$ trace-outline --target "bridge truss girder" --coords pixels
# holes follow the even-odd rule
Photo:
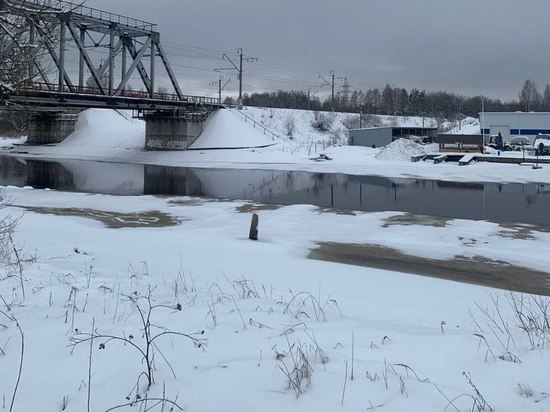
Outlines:
[[[67,2],[62,0],[49,0],[46,5],[43,0],[0,0],[5,11],[22,19],[24,23],[18,29],[17,35],[23,35],[44,47],[47,53],[29,63],[33,80],[38,77],[45,83],[48,90],[62,92],[77,92],[86,86],[85,80],[87,73],[94,88],[94,93],[107,96],[119,96],[127,87],[129,80],[137,73],[144,89],[152,99],[155,93],[157,62],[158,58],[169,79],[174,93],[181,102],[184,98],[160,41],[160,35],[153,24]],[[73,47],[78,54],[78,74],[77,87],[71,78],[67,58],[69,47]],[[15,46],[13,41],[0,26],[0,46],[3,51]],[[102,58],[99,63],[90,54],[102,52]],[[53,82],[47,77],[53,70],[57,75],[57,81]],[[120,65],[120,72],[115,66]]]

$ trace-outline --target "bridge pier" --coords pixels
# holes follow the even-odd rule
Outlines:
[[[44,112],[31,113],[29,120],[29,129],[27,141],[27,144],[41,144],[58,143],[64,140],[69,135],[74,132],[78,114],[74,113]]]
[[[145,112],[139,116],[146,122],[146,127],[145,150],[187,150],[190,145],[199,137],[203,129],[203,124],[209,114],[208,112],[163,111]]]

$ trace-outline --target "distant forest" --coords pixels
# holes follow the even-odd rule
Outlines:
[[[387,84],[383,89],[376,88],[365,91],[357,90],[351,92],[346,96],[342,93],[337,94],[332,103],[330,95],[327,99],[321,100],[317,97],[308,96],[308,92],[300,91],[289,91],[281,90],[274,92],[243,94],[243,104],[249,106],[331,111],[334,104],[334,111],[376,114],[410,116],[422,116],[458,120],[469,116],[478,118],[482,105],[482,96],[468,97],[444,91],[430,91],[414,89],[408,90]],[[550,83],[540,92],[533,80],[526,80],[521,90],[518,94],[518,99],[506,102],[500,100],[483,97],[485,111],[550,111]],[[235,104],[234,98],[228,97],[223,101],[227,104]]]

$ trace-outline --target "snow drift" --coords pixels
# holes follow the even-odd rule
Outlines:
[[[136,149],[140,150],[144,147],[145,137],[145,126],[144,122],[132,119],[128,113],[123,111],[100,109],[89,109],[80,113],[76,124],[75,131],[71,134],[62,142],[57,145],[66,149],[70,147],[87,148],[118,149]]]
[[[229,149],[252,148],[257,148],[270,146],[276,143],[262,133],[262,129],[256,128],[246,122],[236,114],[226,109],[221,109],[210,115],[204,125],[204,130],[197,140],[188,149]]]
[[[423,145],[416,143],[411,140],[407,139],[397,139],[388,145],[384,148],[376,155],[376,159],[380,160],[391,161],[410,161],[412,156],[423,154],[427,153],[429,151],[427,147]]]

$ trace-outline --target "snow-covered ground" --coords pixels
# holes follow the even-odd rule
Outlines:
[[[246,136],[246,143],[255,146],[276,143],[272,146],[261,148],[218,150],[199,150],[180,152],[158,152],[144,151],[144,124],[111,111],[91,110],[84,112],[80,117],[76,132],[60,144],[49,146],[11,146],[3,152],[47,158],[87,159],[120,162],[154,164],[177,166],[296,170],[396,177],[413,177],[457,181],[520,182],[550,183],[550,168],[534,169],[515,165],[480,163],[462,167],[455,163],[443,163],[435,165],[429,162],[412,163],[402,156],[397,159],[388,159],[378,156],[381,149],[347,146],[347,129],[358,126],[358,115],[341,113],[317,113],[309,111],[244,107],[242,111],[232,109],[223,115],[231,120],[223,124],[216,124],[215,133],[205,127],[203,142],[200,137],[195,144],[196,148],[227,147],[228,142],[240,146],[239,136]],[[399,118],[384,116],[373,116],[375,124],[432,125],[433,120],[419,117]],[[466,119],[461,126],[461,131],[450,130],[456,132],[476,132],[480,128],[475,119]],[[259,124],[274,132],[279,138],[272,138]],[[319,154],[326,154],[331,160],[319,161]],[[320,132],[319,127],[328,129]],[[243,114],[249,117],[246,122]],[[445,127],[452,128],[452,123]]]
[[[348,262],[352,248],[373,248],[433,267],[457,264],[470,268],[458,278],[487,285],[486,272],[494,273],[496,284],[506,289],[506,275],[524,290],[548,286],[550,231],[545,227],[410,216],[395,212],[370,213],[323,210],[310,205],[278,206],[177,197],[95,195],[9,187],[5,191],[12,204],[0,210],[0,216],[19,218],[13,238],[0,243],[0,250],[7,253],[0,277],[0,390],[2,409],[17,411],[85,411],[138,410],[235,411],[490,411],[550,411],[549,387],[550,299],[441,279],[313,259],[323,247],[343,247],[339,261]],[[345,146],[345,129],[354,126],[351,115],[245,108],[246,123],[241,112],[230,110],[212,119],[198,150],[183,152],[144,152],[144,125],[122,113],[94,110],[81,114],[76,132],[58,146],[18,146],[16,141],[4,141],[4,151],[26,156],[188,166],[325,171],[404,177],[414,176],[466,181],[550,181],[549,168],[537,170],[516,166],[481,164],[464,167],[448,164],[411,163],[408,156],[434,149],[399,140],[382,150]],[[250,220],[253,212],[259,215],[259,241],[248,240]],[[233,150],[205,150],[209,147],[235,147],[244,141],[251,146],[278,143],[271,147]],[[96,179],[105,180],[113,171],[106,165]],[[280,135],[273,140],[255,121]],[[417,126],[426,118],[399,119]],[[390,124],[398,120],[381,117],[372,122]],[[325,133],[314,129],[328,125]],[[386,266],[397,258],[386,258]],[[400,270],[413,271],[404,264]]]
[[[448,124],[448,133],[453,134],[480,134],[481,130],[480,129],[480,124],[479,119],[470,117],[468,117],[460,121]]]
[[[198,150],[203,149],[231,149],[254,148],[261,148],[271,146],[276,144],[273,138],[260,133],[259,129],[243,123],[242,119],[235,111],[227,110],[218,110],[209,116],[204,125],[203,131],[197,140],[190,147],[190,149]]]
[[[451,260],[455,255],[478,260],[501,261],[537,270],[548,270],[550,234],[533,227],[505,227],[489,222],[417,220],[403,224],[405,216],[396,212],[340,214],[304,205],[277,208],[239,202],[206,201],[187,197],[127,197],[6,188],[14,203],[2,211],[2,215],[22,216],[13,241],[22,248],[22,275],[17,264],[0,276],[0,395],[9,410],[18,376],[22,346],[15,319],[24,335],[23,363],[13,411],[104,411],[133,402],[139,405],[115,410],[181,410],[153,406],[160,397],[176,402],[184,411],[549,411],[549,300],[439,279],[308,259],[309,252],[320,242],[375,244],[423,258]],[[247,239],[251,212],[260,214],[259,241]],[[143,323],[151,328],[149,353]],[[147,392],[147,373],[153,373],[154,383]]]

